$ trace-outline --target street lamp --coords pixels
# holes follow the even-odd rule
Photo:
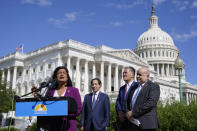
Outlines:
[[[178,70],[179,86],[180,100],[181,103],[183,103],[183,99],[182,90],[181,82],[182,72],[183,67],[184,69],[184,64],[183,60],[179,57],[179,53],[175,61],[175,69]]]

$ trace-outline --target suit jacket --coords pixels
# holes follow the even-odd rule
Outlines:
[[[125,100],[125,92],[126,84],[121,87],[120,87],[118,96],[116,102],[116,112],[120,111],[125,112],[126,112],[126,104],[127,104],[126,100],[128,96],[128,93],[129,95],[132,88],[137,88],[138,87],[138,83],[134,81],[133,82],[130,87],[127,93],[126,98]]]
[[[141,124],[140,127],[140,128],[145,129],[154,129],[158,128],[157,110],[157,103],[159,99],[160,95],[160,88],[158,84],[151,82],[153,81],[148,80],[141,89],[136,100],[132,111],[133,113],[133,117],[139,120]],[[133,88],[130,93],[128,97],[127,104],[128,111],[129,110],[131,110],[131,107],[130,107],[132,99],[134,93],[137,88]]]
[[[86,131],[90,131],[90,127],[92,122],[96,131],[104,131],[107,126],[109,125],[110,115],[110,104],[108,95],[105,94],[101,92],[99,92],[96,102],[93,109],[92,108],[92,101],[93,93],[92,93],[85,95],[82,109],[81,122],[81,126],[84,126],[85,130]]]

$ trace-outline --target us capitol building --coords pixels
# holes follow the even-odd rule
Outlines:
[[[161,93],[160,100],[164,102],[179,101],[180,98],[179,93],[179,89],[178,72],[175,67],[175,62],[179,53],[179,51],[175,45],[170,35],[161,29],[158,25],[158,18],[155,14],[154,7],[153,5],[151,15],[149,19],[150,25],[147,31],[144,32],[138,39],[136,48],[133,51],[129,49],[116,49],[102,45],[96,47],[70,39],[64,41],[60,41],[28,53],[22,53],[16,52],[0,58],[0,68],[2,72],[2,76],[1,77],[3,82],[7,83],[7,88],[11,88],[16,91],[20,96],[30,92],[33,85],[39,86],[41,82],[49,80],[55,68],[63,65],[67,66],[74,86],[79,89],[82,99],[86,93],[91,92],[90,80],[96,77],[100,78],[103,84],[101,91],[107,93],[113,101],[116,99],[120,86],[124,84],[122,73],[125,66],[133,66],[136,70],[143,66],[149,67],[150,71],[150,79],[159,84]],[[186,81],[185,75],[185,71],[183,68],[181,81],[183,90],[183,98],[188,104],[192,100],[197,101],[197,86],[193,85]],[[184,64],[182,60],[178,60]]]

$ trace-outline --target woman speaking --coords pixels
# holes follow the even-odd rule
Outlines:
[[[73,97],[77,104],[77,112],[72,114],[68,114],[68,116],[57,117],[58,119],[58,123],[57,121],[55,127],[54,126],[53,124],[52,128],[53,128],[57,128],[52,130],[65,131],[77,131],[77,126],[76,117],[80,115],[82,106],[81,102],[81,98],[78,89],[74,87],[72,87],[72,82],[69,75],[68,70],[65,66],[60,66],[56,68],[53,74],[52,78],[57,80],[57,84],[55,84],[53,88],[49,89],[48,90],[46,93],[47,97]],[[33,90],[36,88],[34,87],[31,89]]]

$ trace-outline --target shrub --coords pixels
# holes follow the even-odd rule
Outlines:
[[[176,102],[171,104],[168,104],[164,107],[163,105],[159,105],[157,110],[158,112],[158,116],[160,128],[159,127],[158,131],[186,131],[184,130],[191,131],[196,131],[197,129],[197,104],[194,103],[194,102],[189,105],[179,104],[181,103]]]

